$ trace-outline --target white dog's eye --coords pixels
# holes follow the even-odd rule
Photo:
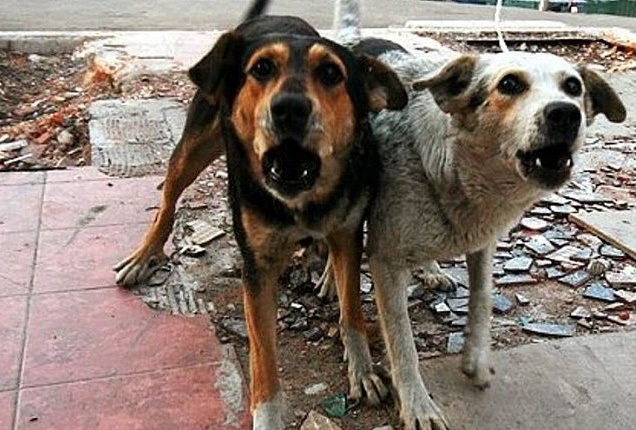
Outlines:
[[[521,80],[517,75],[512,74],[508,74],[503,77],[499,82],[497,88],[500,93],[508,95],[516,95],[520,94],[525,91],[527,87],[526,83]]]
[[[582,85],[579,79],[574,77],[570,77],[565,80],[563,84],[563,89],[565,93],[571,96],[576,97],[580,96],[582,93]]]

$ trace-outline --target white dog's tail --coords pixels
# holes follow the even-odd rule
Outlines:
[[[336,31],[336,40],[343,45],[352,45],[360,41],[361,37],[360,28],[360,8],[362,0],[335,0],[334,30]]]

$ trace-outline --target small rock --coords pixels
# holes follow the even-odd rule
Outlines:
[[[597,282],[596,282],[591,285],[587,287],[583,294],[584,297],[604,301],[608,302],[612,302],[616,301],[614,291],[612,288],[608,288]]]
[[[622,251],[619,249],[609,245],[602,245],[599,249],[599,253],[600,255],[608,258],[617,259],[621,259],[625,258],[626,254]]]
[[[510,311],[514,306],[512,302],[504,296],[500,294],[493,295],[493,309],[495,313],[504,314]]]
[[[584,327],[588,329],[592,329],[593,328],[593,324],[592,322],[587,320],[588,319],[578,319],[577,322],[577,324]]]
[[[28,142],[24,139],[20,139],[15,141],[3,143],[0,144],[0,152],[6,152],[15,151],[19,150],[28,146]]]
[[[629,265],[627,265],[618,271],[614,271],[606,273],[605,277],[608,282],[614,287],[620,288],[623,287],[627,287],[636,285],[636,268]]]
[[[244,320],[235,318],[225,318],[220,320],[219,325],[228,332],[238,336],[244,339],[247,339],[247,330],[246,325]]]
[[[592,318],[592,312],[586,308],[582,306],[578,306],[575,310],[571,312],[570,317],[577,319],[583,318],[584,319],[588,319]]]
[[[451,354],[456,354],[461,352],[464,346],[465,340],[464,336],[462,332],[451,332],[448,338],[447,347],[447,352]]]
[[[310,411],[307,417],[301,426],[299,430],[343,430],[331,420],[323,415],[315,411]]]
[[[504,270],[514,272],[525,272],[529,270],[532,264],[533,260],[528,257],[516,257],[505,262],[504,267],[503,265]]]
[[[626,303],[631,304],[636,302],[636,292],[635,292],[628,291],[620,289],[622,290],[618,290],[614,291],[615,296],[619,298],[622,301]]]
[[[573,336],[576,332],[576,326],[568,324],[568,325],[561,324],[539,323],[530,323],[522,326],[522,330],[532,333],[542,335],[552,336],[567,337]]]
[[[551,194],[551,195],[541,200],[541,203],[550,205],[551,204],[558,205],[562,205],[566,204],[570,201],[569,200],[556,194]]]
[[[530,302],[530,300],[525,296],[519,293],[516,293],[515,296],[516,299],[519,304],[519,305],[524,306],[528,305]]]
[[[549,253],[554,251],[555,249],[554,245],[545,237],[542,235],[532,237],[529,241],[525,243],[525,246],[537,254],[543,256]]]
[[[304,393],[307,395],[316,395],[321,393],[327,390],[328,387],[326,383],[322,382],[321,383],[317,383],[309,386],[304,389]]]
[[[575,261],[586,262],[590,261],[594,255],[594,251],[592,249],[588,248],[584,248],[577,253],[573,255],[572,255],[571,259]]]
[[[376,427],[372,430],[394,430],[392,426],[388,425],[380,427]]]
[[[533,284],[538,281],[528,274],[514,274],[512,275],[506,275],[502,277],[495,279],[495,284],[500,287],[509,286],[529,284]]]
[[[467,298],[447,298],[446,301],[447,304],[453,312],[458,313],[467,313],[468,301],[470,300]]]
[[[535,215],[542,216],[546,216],[551,215],[551,211],[548,208],[544,207],[534,207],[530,212],[530,214]]]
[[[571,245],[567,245],[562,247],[554,252],[550,253],[544,257],[556,262],[565,263],[581,266],[581,263],[576,262],[571,259],[572,256],[575,255],[581,251],[581,248],[576,247]]]
[[[448,293],[447,297],[455,299],[456,298],[468,298],[469,296],[469,291],[467,288],[460,286],[459,285],[456,289]]]
[[[565,272],[564,272],[559,269],[555,267],[551,267],[546,270],[546,275],[547,279],[555,279],[565,275]]]
[[[620,315],[609,315],[606,319],[610,321],[620,325],[626,325],[630,324],[631,316],[628,312],[629,317],[627,319],[623,319]]]
[[[537,259],[536,258],[535,263],[537,266],[537,267],[542,268],[552,265],[552,261],[547,259]]]
[[[549,224],[545,221],[541,219],[533,217],[523,217],[520,222],[521,226],[529,230],[538,231],[542,231],[548,228]]]
[[[593,313],[593,317],[596,319],[605,319],[609,316],[608,315],[607,313],[600,310],[594,310]]]
[[[580,203],[586,203],[590,204],[595,203],[603,203],[609,200],[604,196],[596,193],[574,190],[564,190],[560,192],[561,195],[569,199],[577,201]]]
[[[593,277],[589,273],[583,270],[579,270],[575,272],[560,278],[559,277],[559,281],[569,286],[574,287],[579,287],[588,281]]]
[[[65,146],[70,147],[73,143],[75,138],[73,134],[68,130],[67,129],[63,129],[58,133],[57,138],[58,143]]]
[[[306,341],[310,342],[314,342],[320,340],[323,336],[324,334],[322,330],[318,327],[312,327],[307,330],[303,332],[303,336]]]
[[[571,205],[565,204],[567,205],[556,205],[550,206],[550,210],[556,215],[566,216],[567,215],[578,212],[576,211],[578,210]]]
[[[611,266],[610,262],[608,260],[601,258],[597,258],[590,261],[587,266],[586,269],[587,272],[594,276],[599,276],[606,272]]]
[[[433,309],[437,314],[448,314],[451,310],[447,304],[443,301],[441,301],[433,304],[432,303]]]

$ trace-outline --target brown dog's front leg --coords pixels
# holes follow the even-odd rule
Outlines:
[[[370,353],[364,318],[362,311],[360,289],[360,270],[362,247],[362,228],[357,231],[340,231],[328,237],[330,255],[329,260],[332,267],[340,305],[340,325],[341,335],[345,350],[345,356],[348,361],[348,375],[350,387],[350,396],[354,399],[361,399],[365,393],[370,404],[377,404],[388,394],[388,390],[379,376],[375,373]]]
[[[153,272],[165,262],[166,258],[163,252],[163,248],[172,230],[177,201],[183,192],[210,163],[224,153],[224,144],[218,119],[212,118],[213,123],[205,127],[193,130],[186,126],[182,137],[170,158],[162,192],[162,201],[158,212],[137,249],[125,259],[118,263],[114,268],[116,272],[116,282],[121,285],[130,286],[143,282],[151,276]],[[188,123],[194,121],[190,117],[195,115],[196,105],[189,112]]]

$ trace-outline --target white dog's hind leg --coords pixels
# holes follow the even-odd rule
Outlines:
[[[409,269],[392,267],[380,258],[370,257],[370,265],[376,288],[376,299],[381,323],[390,362],[392,380],[397,393],[400,406],[400,416],[406,430],[448,430],[448,425],[440,410],[431,399],[419,371],[419,364],[407,309],[407,293],[406,286],[410,277]]]
[[[492,312],[492,254],[494,246],[490,245],[482,250],[467,255],[467,263],[469,275],[470,290],[468,319],[466,329],[466,340],[463,354],[462,369],[465,374],[472,378],[476,386],[482,388],[488,387],[494,372],[490,362],[490,323]]]

